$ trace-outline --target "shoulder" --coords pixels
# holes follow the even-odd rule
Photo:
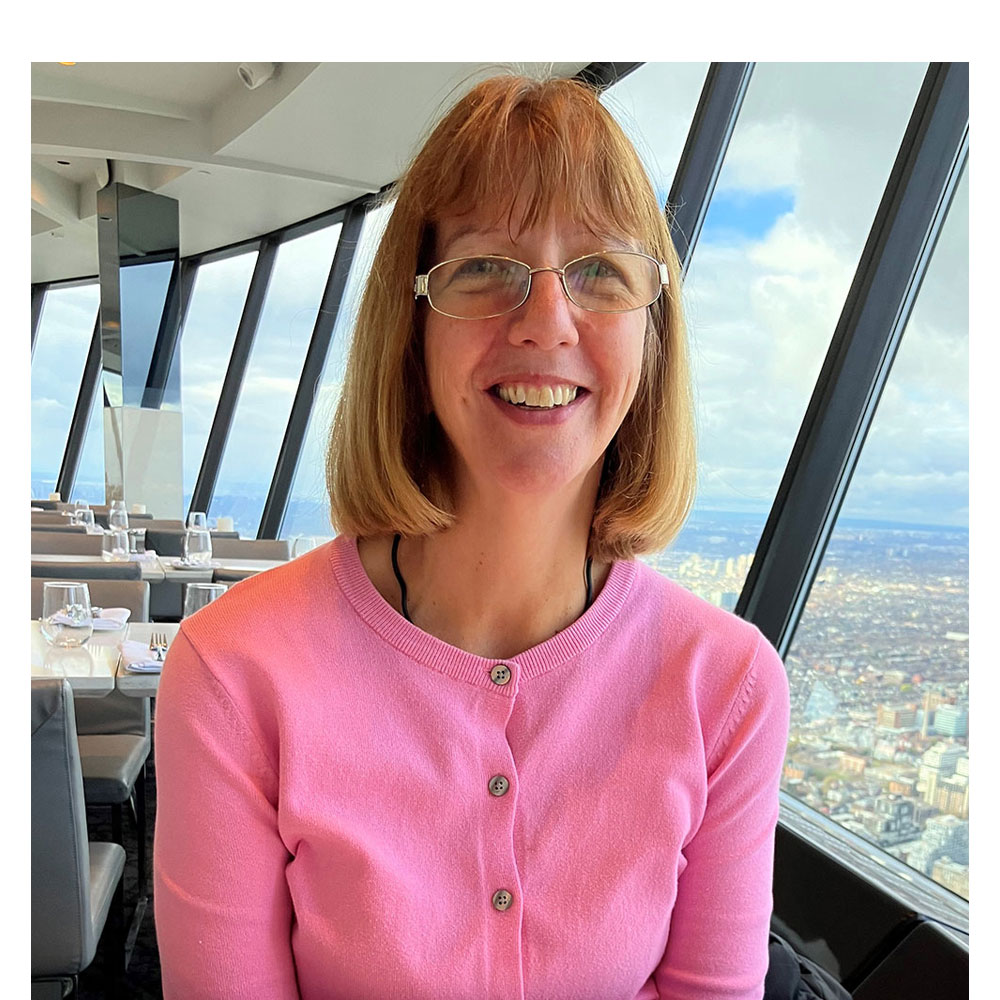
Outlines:
[[[701,598],[644,563],[637,562],[630,603],[633,614],[625,616],[629,627],[640,631],[645,642],[657,650],[664,670],[668,672],[672,682],[688,690],[701,718],[708,748],[749,717],[772,718],[778,731],[787,726],[788,706],[788,684],[785,668],[775,648],[755,625]]]

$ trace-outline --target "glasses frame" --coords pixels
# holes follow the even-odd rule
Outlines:
[[[669,287],[669,274],[666,264],[643,252],[615,249],[593,251],[568,261],[561,267],[531,267],[524,262],[507,256],[494,254],[481,254],[465,255],[440,262],[429,269],[427,273],[415,275],[414,284],[414,300],[425,297],[431,309],[443,316],[463,320],[484,320],[506,315],[517,310],[526,302],[530,294],[533,274],[544,272],[551,272],[559,275],[564,292],[571,303],[588,312],[609,315],[626,313],[649,307],[658,300],[664,288]],[[506,261],[520,265],[527,269],[528,277],[523,298],[515,305],[501,312],[476,317],[460,316],[446,312],[434,305],[429,293],[429,280],[432,273],[440,268],[458,261],[484,259]],[[599,310],[591,308],[575,300],[566,281],[566,272],[573,264],[590,258],[613,253],[647,258],[657,266],[660,279],[655,296],[647,303],[626,309],[610,310]]]

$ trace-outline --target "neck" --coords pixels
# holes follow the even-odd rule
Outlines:
[[[418,538],[403,538],[398,548],[398,565],[406,584],[408,614],[415,625],[457,647],[490,658],[511,657],[547,639],[575,621],[585,611],[587,594],[585,567],[595,489],[570,501],[565,496],[548,498],[508,497],[499,502],[479,503],[464,497],[454,526],[443,532]],[[401,611],[399,586],[391,567],[391,537],[359,546],[367,573],[388,602]],[[609,566],[593,565],[593,593],[595,597],[607,574]]]

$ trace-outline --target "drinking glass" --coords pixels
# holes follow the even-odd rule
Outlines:
[[[316,547],[317,543],[317,538],[313,536],[296,536],[292,541],[291,556],[295,558]]]
[[[183,612],[183,618],[188,617],[223,594],[227,589],[227,585],[218,583],[189,583],[186,587]]]
[[[208,530],[188,528],[185,533],[183,548],[184,561],[193,565],[209,565],[212,558],[212,547],[211,536]]]
[[[108,521],[109,526],[112,530],[117,529],[128,530],[129,524],[126,506],[124,500],[113,500],[110,505]]]
[[[70,647],[79,646],[86,642],[93,634],[92,615],[88,584],[66,581],[45,581],[43,587],[41,632],[46,641],[53,645]]]
[[[201,512],[191,511],[188,516],[187,527],[191,529],[207,529],[207,516],[205,512]]]
[[[129,557],[129,551],[130,545],[128,532],[121,529],[110,529],[102,533],[102,558],[106,561],[127,561]]]
[[[88,508],[84,508],[75,512],[74,519],[74,523],[83,525],[88,534],[92,534],[101,529],[96,526],[94,512]]]

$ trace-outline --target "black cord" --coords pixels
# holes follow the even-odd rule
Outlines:
[[[585,610],[589,609],[592,603],[593,598],[592,594],[593,590],[592,583],[592,558],[588,556],[585,565],[586,599]]]
[[[407,609],[406,589],[406,585],[398,565],[398,549],[401,538],[401,536],[398,532],[394,537],[391,553],[392,566],[400,588],[401,610],[403,615],[406,620],[412,622]]]

